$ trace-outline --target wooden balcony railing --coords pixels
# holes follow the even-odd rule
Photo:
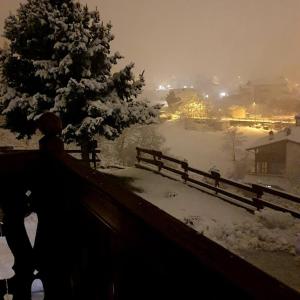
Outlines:
[[[111,177],[86,167],[64,152],[53,151],[61,148],[53,146],[47,148],[43,143],[43,150],[2,154],[0,160],[1,204],[5,213],[3,229],[15,258],[14,270],[16,274],[9,283],[15,299],[30,300],[30,288],[32,280],[37,277],[42,280],[45,291],[45,300],[55,300],[146,299],[299,299],[299,293],[275,279],[158,208],[145,200],[122,187]],[[24,216],[32,211],[36,212],[39,220],[36,240],[33,249],[29,243],[24,228]],[[32,191],[29,197],[25,195],[28,190]],[[48,142],[57,143],[51,137]],[[33,275],[35,269],[38,275]]]
[[[93,166],[96,170],[97,164],[97,162],[100,162],[98,155],[100,153],[100,149],[98,149],[94,148],[96,149],[91,149],[91,151],[89,154],[89,163],[92,163]],[[0,147],[0,154],[8,153],[12,152],[16,153],[17,152],[24,152],[29,150],[16,149],[12,146],[4,146]],[[65,152],[72,155],[75,154],[81,154],[82,152],[81,150],[77,149],[66,149]]]

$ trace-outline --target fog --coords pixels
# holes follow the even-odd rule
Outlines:
[[[41,271],[35,277],[45,279],[45,298],[54,293],[47,281],[53,269],[52,263],[69,262],[63,255],[76,244],[75,254],[84,253],[85,267],[79,269],[73,254],[68,270],[76,270],[75,291],[86,291],[90,287],[81,285],[80,279],[90,270],[94,255],[92,235],[79,241],[67,238],[66,221],[76,220],[81,227],[86,225],[77,208],[75,219],[70,203],[85,203],[82,217],[89,212],[88,226],[94,233],[94,215],[99,234],[106,234],[96,246],[101,260],[118,261],[111,267],[109,263],[100,275],[109,279],[100,286],[99,293],[106,295],[137,296],[142,290],[152,291],[146,298],[155,295],[180,295],[184,298],[219,298],[230,294],[234,298],[261,298],[265,295],[278,299],[294,299],[300,292],[300,6],[300,0],[79,0],[91,9],[98,8],[104,22],[112,21],[115,38],[111,48],[125,56],[118,67],[134,61],[137,73],[145,70],[146,86],[139,99],[161,104],[156,119],[153,109],[133,101],[136,85],[122,73],[106,83],[90,66],[92,59],[81,68],[73,67],[83,56],[62,59],[58,65],[42,63],[34,69],[11,60],[1,74],[0,95],[0,158],[0,180],[4,181],[0,194],[0,225],[9,230],[0,237],[0,283],[13,276],[13,254],[19,253],[19,261],[29,275],[34,268]],[[3,30],[5,18],[26,0],[0,0],[0,45],[4,45]],[[31,290],[30,281],[23,283],[17,272],[17,285],[5,281],[10,293],[16,296],[15,289]],[[70,289],[65,285],[73,275],[62,268],[59,294]],[[33,129],[35,120],[40,129],[29,140],[20,135],[23,129]],[[33,284],[33,299],[43,299],[43,286]],[[62,140],[66,151],[87,166],[79,165],[64,154]],[[29,246],[24,229],[24,221],[32,246],[36,235],[34,253]],[[248,270],[259,283],[248,282]],[[24,154],[23,150],[41,149],[39,156],[36,152]],[[43,113],[50,110],[58,114],[62,122],[55,116]],[[108,276],[116,271],[118,275],[116,282]],[[172,246],[175,250],[170,259],[166,255]],[[193,284],[201,279],[200,290]],[[147,246],[151,245],[151,261]],[[208,281],[223,289],[215,289]],[[171,240],[172,229],[177,236]],[[65,131],[59,135],[62,123]],[[96,170],[91,171],[87,168],[89,164]],[[51,266],[43,261],[50,258]],[[57,214],[53,223],[52,211]],[[20,255],[24,247],[26,256]]]
[[[294,79],[300,78],[300,20],[299,16],[300,6],[300,0],[164,0],[86,0],[81,3],[87,3],[91,9],[98,7],[104,20],[111,20],[116,38],[113,44],[113,49],[119,51],[126,57],[124,63],[130,61],[135,62],[138,71],[145,70],[148,86],[156,86],[160,83],[175,77],[183,80],[194,79],[200,76],[211,76],[215,75],[224,80],[228,80],[239,75],[244,79],[269,78],[280,76],[290,76]],[[20,0],[1,0],[0,24],[2,33],[5,17],[19,5]]]

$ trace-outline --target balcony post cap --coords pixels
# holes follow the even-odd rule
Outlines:
[[[59,135],[62,131],[62,123],[59,117],[55,115],[56,114],[49,112],[45,112],[37,121],[37,125],[40,131],[46,136],[54,136]]]
[[[39,147],[40,149],[43,153],[62,154],[64,150],[64,146],[63,141],[57,136],[61,134],[62,130],[62,123],[59,117],[57,116],[53,113],[47,112],[42,115],[37,121],[37,125],[39,129],[44,135],[39,141]]]

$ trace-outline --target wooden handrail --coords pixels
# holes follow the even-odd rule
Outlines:
[[[74,209],[68,213],[74,218],[69,236],[74,236],[74,246],[72,243],[72,252],[67,253],[61,248],[63,255],[68,254],[73,257],[72,276],[73,295],[64,299],[87,299],[91,300],[104,299],[167,299],[171,295],[174,299],[180,295],[182,299],[196,299],[201,297],[212,298],[228,297],[243,299],[298,299],[299,293],[264,272],[193,229],[122,186],[116,179],[88,168],[66,153],[52,158],[61,177],[65,178],[64,186],[58,185],[55,177],[49,184],[49,190],[57,192],[58,198],[64,188],[67,204],[70,199]],[[13,180],[19,173],[25,175],[23,165],[47,163],[46,157],[41,159],[39,151],[11,152],[0,156],[0,177]],[[44,173],[34,174],[37,178],[45,176],[47,168],[40,168]],[[50,249],[44,259],[48,260],[53,254]],[[58,248],[64,247],[65,243],[61,240]],[[69,266],[61,264],[58,271]],[[54,222],[58,222],[55,216],[50,216]],[[60,227],[58,223],[55,227],[63,229],[64,223]],[[198,286],[201,278],[202,285]],[[39,188],[32,185],[32,189]],[[41,205],[45,199],[41,199]]]
[[[0,154],[6,153],[10,153],[12,152],[17,153],[19,152],[34,151],[38,149],[16,149],[15,147],[11,146],[2,146],[4,147],[0,147]],[[89,159],[89,162],[91,162],[94,164],[94,168],[96,168],[96,163],[101,161],[96,154],[97,154],[101,153],[100,149],[96,149],[89,153],[92,154],[92,158]],[[83,152],[79,149],[66,149],[65,152],[69,154],[80,154]]]

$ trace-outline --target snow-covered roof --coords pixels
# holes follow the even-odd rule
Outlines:
[[[286,129],[274,134],[272,138],[270,138],[270,134],[269,134],[264,137],[259,139],[252,145],[246,150],[249,150],[264,146],[275,143],[283,141],[288,141],[300,144],[300,126],[289,127],[289,129]],[[290,128],[290,134],[287,134],[287,130],[289,130]]]

